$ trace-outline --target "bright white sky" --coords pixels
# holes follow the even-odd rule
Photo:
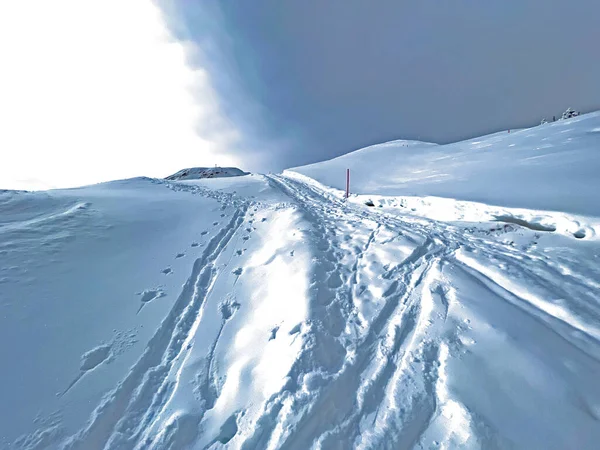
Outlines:
[[[141,175],[164,176],[188,166],[236,165],[237,161],[226,153],[228,147],[239,139],[236,132],[219,112],[218,103],[206,72],[186,66],[184,45],[174,40],[167,30],[159,9],[149,0],[7,0],[0,3],[0,189],[41,189],[53,187],[69,187]]]

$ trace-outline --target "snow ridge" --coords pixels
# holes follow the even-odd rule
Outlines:
[[[248,175],[248,173],[234,167],[197,167],[191,168],[183,169],[165,178],[167,180],[189,180],[209,178],[217,178],[241,176]]]
[[[177,362],[186,348],[188,335],[196,323],[205,299],[213,284],[216,273],[213,263],[222,250],[234,235],[241,224],[248,205],[242,204],[230,221],[209,243],[200,258],[194,263],[193,270],[175,304],[148,345],[142,357],[114,392],[110,394],[96,410],[90,423],[87,428],[75,436],[64,447],[70,449],[134,448],[140,436],[160,414],[161,407],[174,387],[167,379],[170,372],[176,368]]]

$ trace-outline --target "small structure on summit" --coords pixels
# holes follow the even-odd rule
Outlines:
[[[579,112],[572,109],[573,108],[568,108],[562,115],[561,119],[563,120],[568,119],[579,116],[580,114]]]
[[[217,178],[232,177],[248,175],[250,172],[245,172],[238,168],[230,167],[218,167],[199,167],[183,169],[165,178],[167,180],[189,180],[211,178]]]

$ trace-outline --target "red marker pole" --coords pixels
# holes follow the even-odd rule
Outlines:
[[[349,195],[350,177],[350,169],[347,169],[346,176],[346,199],[348,199]]]

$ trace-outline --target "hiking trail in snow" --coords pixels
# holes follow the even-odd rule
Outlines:
[[[444,222],[417,215],[419,211],[372,207],[342,199],[318,183],[290,174],[211,180],[213,190],[198,182],[154,182],[159,187],[214,200],[221,204],[218,220],[211,216],[184,253],[181,246],[157,262],[156,283],[138,292],[132,316],[140,319],[171,297],[173,304],[124,378],[104,395],[85,426],[74,433],[58,432],[60,415],[49,415],[48,426],[17,442],[14,448],[34,448],[43,441],[53,448],[84,449],[131,449],[228,448],[253,449],[554,448],[594,448],[600,437],[600,389],[596,386],[600,367],[600,273],[597,240],[576,236],[501,218],[496,221]],[[114,356],[111,342],[91,349],[81,357],[80,370],[59,395],[65,399]],[[192,258],[191,271],[178,294],[160,285],[180,272],[175,266]]]

